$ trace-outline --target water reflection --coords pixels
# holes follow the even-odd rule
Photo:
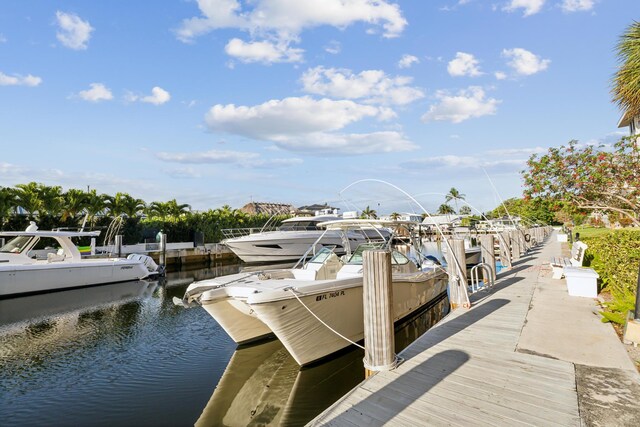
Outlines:
[[[198,307],[187,309],[172,304],[173,295],[181,298],[191,281],[239,272],[241,265],[218,264],[207,268],[169,273],[165,280],[157,282],[131,282],[0,300],[0,423],[4,426],[23,425],[154,425],[230,425],[303,425],[361,381],[363,377],[362,352],[357,349],[344,352],[324,363],[301,370],[278,340],[237,349],[235,344],[206,312]],[[443,316],[449,304],[441,303],[396,332],[398,350],[402,348]]]
[[[363,351],[355,347],[323,363],[306,368],[300,368],[281,343],[275,340],[261,344],[240,348],[233,354],[211,398],[195,423],[196,427],[217,426],[242,426],[265,425],[293,426],[305,424],[340,398],[364,379]],[[396,332],[396,351],[399,352],[441,319],[448,311],[449,303],[444,297],[432,307],[404,324]]]

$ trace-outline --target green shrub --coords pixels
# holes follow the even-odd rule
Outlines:
[[[605,303],[606,310],[602,313],[604,322],[624,323],[626,312],[634,308],[640,261],[640,231],[631,229],[618,230],[602,235],[582,239],[588,246],[584,261],[597,271],[602,282],[603,290],[609,290],[613,301]]]

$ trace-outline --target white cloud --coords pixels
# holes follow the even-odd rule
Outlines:
[[[212,150],[204,152],[180,153],[159,152],[155,156],[161,160],[167,162],[187,164],[223,164],[227,165],[231,164],[249,168],[269,169],[294,166],[303,163],[302,159],[292,158],[263,159],[258,153],[221,150]],[[184,176],[189,175],[193,176],[197,173],[194,169],[188,168],[177,171]]]
[[[390,3],[386,0],[324,0],[320,2],[313,0],[258,0],[242,2],[235,0],[198,0],[198,5],[202,16],[183,20],[176,32],[177,38],[184,42],[191,42],[195,38],[214,30],[226,28],[247,31],[255,40],[247,44],[264,43],[259,40],[271,40],[272,45],[288,44],[292,42],[299,42],[299,36],[304,30],[325,25],[343,28],[358,22],[364,22],[382,29],[383,37],[398,37],[407,24],[397,4]],[[236,41],[237,47],[241,47]],[[264,51],[264,47],[259,50]]]
[[[420,62],[418,58],[415,56],[407,54],[404,54],[398,63],[398,67],[403,69],[405,68],[409,68],[414,64],[416,64]]]
[[[503,80],[507,78],[507,74],[503,72],[499,71],[498,71],[494,73],[495,78],[498,80]]]
[[[95,30],[89,23],[88,21],[83,21],[78,15],[56,11],[56,17],[59,28],[56,34],[57,39],[66,47],[76,50],[83,50],[87,48],[87,44],[91,36],[91,32]]]
[[[588,11],[594,8],[595,0],[563,0],[561,7],[562,7],[563,11],[568,12]]]
[[[0,32],[0,43],[6,43],[8,41],[6,37],[2,34]]]
[[[470,169],[474,170],[499,168],[504,170],[505,169],[516,171],[521,169],[526,163],[527,159],[522,158],[512,159],[506,159],[502,158],[498,159],[488,157],[489,152],[474,156],[460,156],[454,155],[436,156],[432,156],[425,158],[419,158],[402,163],[401,166],[413,168],[417,167],[444,168],[449,168],[458,170],[465,169]]]
[[[508,65],[515,70],[518,75],[531,75],[547,69],[551,61],[548,59],[543,59],[529,51],[521,48],[516,48],[512,49],[504,49],[502,52],[502,56],[510,59]]]
[[[286,43],[281,43],[275,44],[268,41],[254,42],[245,42],[236,37],[228,42],[224,49],[226,53],[242,62],[247,63],[257,62],[266,63],[295,62],[302,62],[304,49],[292,48]]]
[[[97,102],[114,99],[112,93],[104,84],[100,83],[90,83],[90,89],[81,91],[77,94],[80,98],[86,101],[93,102]]]
[[[367,118],[375,118],[382,121],[395,114],[387,108],[359,104],[349,100],[313,99],[309,97],[293,97],[280,100],[272,100],[256,106],[214,105],[206,115],[205,120],[210,130],[224,132],[254,139],[273,142],[279,148],[292,151],[326,155],[346,155],[365,154],[378,152],[404,151],[416,148],[415,144],[406,139],[401,133],[392,131],[355,134],[341,134],[336,132],[351,124]]]
[[[419,147],[399,132],[390,131],[360,134],[311,133],[301,137],[297,136],[285,139],[275,143],[278,147],[295,152],[305,152],[309,154],[328,156],[351,155],[360,155],[378,153],[386,153],[415,150]]]
[[[341,45],[339,41],[333,40],[332,40],[324,47],[325,51],[331,54],[339,54],[341,51]]]
[[[479,62],[474,56],[474,55],[462,52],[457,52],[455,59],[451,60],[448,64],[447,68],[448,72],[451,76],[468,76],[473,77],[482,75],[478,66]]]
[[[141,98],[141,102],[150,103],[156,105],[161,105],[167,102],[171,99],[170,93],[165,90],[157,86],[152,88],[152,94]]]
[[[446,92],[441,91],[436,95],[440,103],[431,106],[428,112],[421,117],[424,122],[433,121],[449,121],[453,123],[459,123],[468,119],[491,115],[495,114],[498,104],[502,101],[491,98],[485,99],[485,93],[483,89],[479,87],[472,86],[465,90],[461,90],[457,95],[451,95]]]
[[[42,81],[41,77],[37,77],[30,74],[26,76],[24,76],[17,74],[10,76],[0,72],[0,86],[27,86],[34,87],[40,85]]]
[[[530,16],[540,12],[540,11],[544,5],[546,0],[510,0],[509,3],[502,9],[508,12],[513,12],[519,9],[524,9],[524,16]]]
[[[263,140],[277,141],[289,136],[319,132],[334,131],[367,117],[384,117],[387,111],[371,106],[363,105],[347,100],[336,101],[328,99],[315,100],[309,97],[292,97],[279,100],[272,100],[252,107],[219,104],[212,107],[205,116],[205,120],[210,130],[220,131]]]
[[[409,77],[390,77],[380,70],[366,70],[356,74],[347,69],[325,68],[321,66],[306,70],[301,79],[304,92],[336,98],[361,99],[367,103],[373,103],[399,105],[405,105],[424,97],[424,93],[418,88],[408,86],[413,80]]]
[[[206,152],[186,153],[180,153],[158,152],[156,155],[157,158],[164,161],[171,162],[189,164],[205,164],[228,163],[239,163],[259,157],[258,153],[229,151],[211,150]]]
[[[130,92],[125,95],[125,100],[128,102],[136,102],[138,101],[155,105],[160,105],[164,104],[170,100],[171,96],[169,92],[157,86],[152,88],[151,95],[145,96],[140,96]]]

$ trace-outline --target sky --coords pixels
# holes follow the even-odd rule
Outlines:
[[[371,208],[379,213],[435,211],[452,187],[464,195],[473,212],[492,210],[507,198],[523,196],[521,173],[529,156],[576,139],[583,143],[612,143],[627,131],[616,127],[622,112],[611,102],[610,83],[617,66],[615,44],[640,11],[638,0],[249,0],[81,1],[5,0],[0,4],[0,186],[10,187],[32,181],[64,188],[95,189],[100,193],[125,192],[146,202],[176,200],[200,211],[228,205],[236,209],[252,201],[304,205],[324,202],[345,211]]]

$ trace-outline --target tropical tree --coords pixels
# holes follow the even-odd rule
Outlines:
[[[30,219],[34,219],[36,214],[41,207],[41,201],[39,197],[39,184],[35,182],[31,182],[27,184],[16,184],[15,189],[16,204],[28,213]]]
[[[142,211],[146,206],[144,201],[133,197],[126,193],[119,192],[114,196],[106,196],[105,204],[111,216],[114,217],[125,215],[129,217],[136,217],[140,211]]]
[[[452,187],[446,195],[445,198],[445,202],[447,203],[453,200],[456,207],[456,210],[458,210],[458,200],[464,200],[466,196],[466,195],[460,193],[457,189]]]
[[[11,214],[16,208],[16,198],[14,190],[12,188],[4,187],[0,187],[0,227],[2,227]]]
[[[390,219],[394,221],[396,221],[402,216],[399,213],[395,212],[394,212],[390,214]]]
[[[173,217],[177,218],[181,216],[191,214],[191,206],[188,204],[178,204],[175,198],[165,203],[166,204],[169,214]]]
[[[638,218],[640,211],[640,152],[637,142],[637,136],[623,138],[614,145],[613,150],[605,151],[604,147],[582,146],[576,141],[570,141],[568,145],[557,148],[551,147],[546,154],[531,156],[527,164],[529,170],[522,171],[525,188],[525,199],[537,197],[554,201],[557,207],[563,207],[570,214],[574,214],[576,210],[591,210],[616,212],[635,225],[640,226]]]
[[[362,211],[361,216],[361,218],[370,219],[376,219],[377,217],[377,212],[374,210],[370,209],[370,207],[368,206]]]
[[[455,214],[455,210],[451,206],[446,203],[442,204],[438,207],[437,213],[443,215],[451,214]]]
[[[39,217],[46,215],[50,217],[60,217],[64,203],[61,186],[47,186],[39,183],[37,188],[41,211],[39,213]]]
[[[95,226],[96,218],[98,215],[103,214],[107,207],[106,205],[106,201],[109,196],[105,194],[97,194],[97,191],[95,189],[86,193],[86,199],[85,210],[88,215],[89,220],[92,226]]]
[[[63,199],[64,203],[62,209],[61,221],[65,221],[70,218],[75,219],[79,213],[80,213],[86,208],[89,199],[88,195],[85,191],[76,189],[70,189],[63,194]]]
[[[620,66],[613,78],[612,96],[615,103],[629,115],[632,117],[640,115],[640,22],[633,22],[621,36],[616,47],[617,54]]]
[[[471,208],[469,206],[465,205],[461,207],[460,206],[459,213],[462,215],[470,215],[472,212]]]

